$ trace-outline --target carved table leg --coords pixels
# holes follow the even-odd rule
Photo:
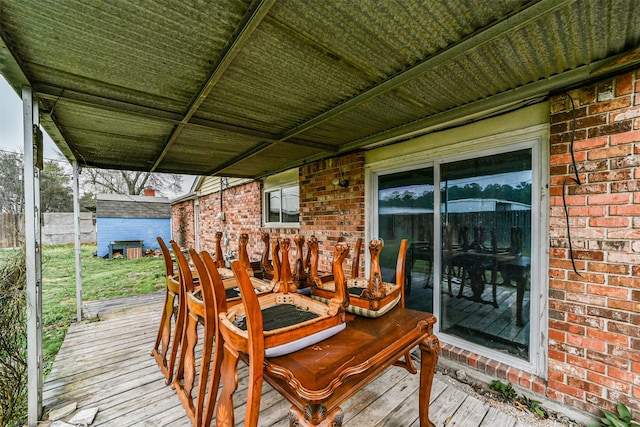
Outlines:
[[[429,419],[429,410],[430,396],[435,372],[436,364],[440,350],[439,340],[435,336],[431,335],[424,342],[420,343],[421,357],[420,379],[419,402],[419,418],[421,427],[436,427]]]
[[[343,420],[343,413],[340,407],[336,407],[329,413],[326,412],[326,408],[322,405],[315,404],[313,405],[306,405],[304,413],[299,410],[295,407],[290,407],[289,417],[290,427],[305,427],[309,426],[324,427],[341,427]]]

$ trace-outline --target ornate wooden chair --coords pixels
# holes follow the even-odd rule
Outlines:
[[[195,427],[209,426],[213,413],[205,413],[205,402],[216,328],[215,306],[216,302],[209,272],[204,268],[202,260],[192,248],[189,252],[190,257],[200,277],[200,285],[197,289],[194,285],[192,273],[186,258],[174,241],[172,245],[179,266],[180,280],[184,302],[183,306],[185,321],[180,346],[181,350],[173,384],[177,394],[189,418]],[[193,393],[196,374],[196,359],[195,350],[198,340],[198,324],[203,326],[203,346],[198,381],[197,396],[194,401]],[[208,396],[215,402],[216,393],[219,383],[219,360],[215,359],[211,381],[215,385],[213,393]],[[213,274],[217,274],[217,268],[214,263],[213,259],[209,258]],[[213,353],[216,357],[219,352]]]
[[[175,271],[173,261],[171,255],[167,246],[162,238],[158,236],[157,239],[164,258],[166,273],[165,281],[166,287],[164,307],[155,344],[151,353],[166,379],[166,385],[171,384],[174,366],[179,344],[179,338],[178,333],[181,329],[182,325],[177,322],[180,290],[180,281],[178,275]],[[171,330],[172,318],[176,320],[175,333],[176,336],[172,342],[171,337]],[[168,359],[169,347],[171,345],[171,351]]]
[[[240,297],[229,293],[221,276],[226,270],[217,267],[217,263],[209,253],[204,251],[199,254],[191,248],[189,254],[200,280],[200,288],[194,288],[192,278],[185,256],[180,253],[177,257],[181,273],[184,269],[185,274],[181,274],[181,283],[186,284],[183,288],[185,304],[185,324],[182,336],[180,357],[175,376],[174,387],[187,415],[195,427],[209,426],[212,420],[220,379],[220,366],[222,358],[222,341],[216,338],[218,319],[216,313],[226,311],[228,307],[241,303]],[[203,329],[203,344],[199,368],[197,369],[195,348],[198,342],[198,328],[200,324]],[[254,286],[254,278],[250,277],[251,286]],[[234,278],[234,284],[238,285]],[[196,385],[196,375],[198,380]]]
[[[327,282],[334,281],[333,268],[329,271],[319,271],[318,267],[319,263],[319,243],[316,236],[312,235],[307,243],[308,247],[307,255],[308,261],[308,274],[307,278],[308,286],[312,287],[315,285]],[[337,243],[342,243],[345,238],[340,237]],[[360,251],[357,243],[356,245],[356,251]]]
[[[383,315],[400,302],[404,307],[406,256],[408,240],[404,239],[400,243],[396,267],[396,278],[395,283],[387,283],[382,280],[379,261],[379,256],[383,247],[383,240],[371,240],[369,247],[371,258],[371,267],[368,279],[358,277],[352,268],[352,274],[357,276],[345,281],[349,294],[349,305],[346,311],[366,317],[378,317]],[[326,301],[334,294],[335,280],[319,284],[316,283],[312,288],[312,296],[321,301]]]
[[[246,412],[245,425],[250,427],[257,426],[258,419],[265,357],[275,357],[293,352],[315,344],[343,330],[345,326],[345,316],[344,311],[348,298],[343,280],[338,281],[343,286],[338,286],[334,298],[326,305],[300,294],[288,291],[287,281],[292,272],[286,273],[289,241],[283,238],[282,245],[282,264],[274,252],[274,270],[280,264],[282,291],[257,297],[246,271],[237,260],[231,264],[240,285],[243,303],[230,307],[222,307],[218,315],[218,333],[216,339],[222,340],[224,349],[221,371],[223,386],[218,407],[216,418],[217,426],[234,426],[234,411],[229,412],[220,408],[233,408],[232,397],[237,385],[237,364],[240,357],[248,361],[249,369],[249,385]],[[342,262],[348,253],[348,246],[337,245],[334,255],[334,264]],[[217,298],[223,291],[213,283]]]
[[[254,274],[256,268],[260,269],[260,266],[250,262],[247,250],[248,238],[248,234],[242,233],[239,238],[238,251],[238,255],[239,261],[249,276],[252,284],[258,293],[271,292],[273,288],[273,283],[257,276],[262,276],[261,271],[258,271],[259,274]],[[223,279],[223,284],[226,290],[227,300],[240,300],[240,291],[236,277],[230,269],[218,267],[218,271]]]

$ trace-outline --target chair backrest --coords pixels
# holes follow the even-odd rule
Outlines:
[[[203,261],[196,251],[192,247],[189,251],[190,258],[200,279],[199,282],[206,315],[209,307],[215,308],[215,296],[212,282],[212,278],[205,266]],[[207,314],[205,317],[205,322],[209,321],[213,318]],[[214,270],[217,274],[217,269]],[[219,273],[217,278],[220,278]]]
[[[171,255],[167,246],[163,239],[159,236],[157,236],[157,240],[159,244],[164,260],[165,264],[166,274],[167,277],[171,277],[175,274],[174,269],[173,261]]]
[[[294,241],[296,248],[296,255],[294,269],[293,278],[299,288],[306,286],[307,274],[306,262],[304,253],[303,249],[304,247],[305,239],[303,235],[297,235],[294,237]]]
[[[274,266],[274,278],[271,283],[274,283],[273,292],[280,292],[287,293],[296,291],[297,287],[294,281],[289,260],[289,253],[291,242],[289,238],[285,238],[281,239],[278,239],[278,245],[273,247],[273,255],[272,255]],[[275,272],[277,268],[280,272]],[[277,275],[278,280],[275,279]]]
[[[183,253],[181,249],[174,240],[170,241],[178,266],[178,271],[179,269],[181,287],[184,292],[193,292],[194,289],[193,276],[187,260]]]
[[[265,350],[264,337],[263,318],[261,308],[248,274],[239,261],[232,261],[231,266],[239,286],[242,297],[242,302],[246,318],[246,322],[248,338],[249,362],[250,365],[257,363],[261,366],[264,359],[264,348]]]
[[[349,295],[347,291],[345,275],[342,265],[349,252],[350,246],[344,243],[338,243],[334,249],[332,268],[334,276],[335,290],[334,296],[329,303],[329,314],[333,316],[342,310],[346,310],[349,304]]]
[[[216,320],[219,313],[227,313],[227,306],[226,291],[220,275],[217,269],[216,263],[209,253],[206,250],[199,253],[202,260],[211,286],[214,304],[210,307],[216,307]]]
[[[320,285],[321,283],[318,277],[319,274],[318,269],[319,257],[318,240],[316,236],[312,235],[309,239],[307,243],[308,249],[307,254],[309,259],[308,263],[309,267],[308,273],[310,281],[315,284]]]
[[[368,280],[369,282],[368,289],[371,297],[376,298],[383,297],[386,293],[386,286],[383,281],[379,260],[379,256],[382,251],[384,244],[381,239],[372,239],[369,244],[370,260],[370,271]]]
[[[200,280],[200,286],[202,298],[202,310],[200,315],[204,318],[203,347],[197,389],[197,396],[195,403],[190,393],[186,393],[187,406],[185,400],[180,394],[180,389],[186,382],[176,385],[176,390],[187,412],[196,427],[210,426],[213,416],[221,377],[220,370],[222,359],[222,344],[219,337],[219,323],[217,314],[222,309],[226,310],[226,306],[218,308],[215,287],[221,288],[223,297],[219,300],[222,304],[226,304],[222,280],[214,260],[208,252],[204,251],[199,255],[194,249],[190,249],[189,254]],[[195,372],[195,354],[193,346],[190,351],[192,357],[185,361],[190,364],[191,372]],[[193,323],[187,323],[186,333],[189,337],[189,326]],[[193,335],[197,334],[196,330],[190,329]],[[193,386],[193,378],[192,376],[190,385]],[[190,411],[196,416],[189,415]]]
[[[273,289],[277,285],[280,280],[281,265],[280,264],[280,250],[279,239],[275,239],[271,242],[272,250],[273,276],[271,282],[271,286]]]

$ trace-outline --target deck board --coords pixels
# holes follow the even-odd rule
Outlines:
[[[173,388],[164,385],[164,379],[150,353],[154,343],[162,307],[161,298],[149,297],[136,299],[140,305],[130,304],[119,305],[113,302],[92,305],[92,310],[100,316],[98,321],[84,321],[71,326],[62,347],[44,386],[43,400],[45,411],[69,402],[77,402],[78,410],[98,406],[99,411],[92,426],[190,426],[189,422]],[[417,397],[420,377],[398,367],[391,367],[342,405],[345,427],[376,426],[418,426]],[[466,393],[448,377],[436,373],[431,396],[431,420],[438,426],[478,427],[528,425],[520,423],[512,416]],[[259,426],[287,426],[290,404],[264,382]],[[236,425],[243,425],[248,383],[248,369],[240,363],[239,368],[239,385],[234,398]]]

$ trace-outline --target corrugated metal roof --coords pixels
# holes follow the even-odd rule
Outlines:
[[[118,0],[85,2],[42,0],[23,2],[0,0],[0,71],[18,92],[23,84],[31,85],[40,101],[43,124],[67,157],[77,159],[80,165],[105,168],[255,178],[339,153],[391,143],[490,112],[515,108],[571,86],[637,64],[638,54],[612,68],[602,67],[611,60],[640,47],[640,11],[635,0],[447,1],[402,0],[317,1],[283,0],[246,1]]]

